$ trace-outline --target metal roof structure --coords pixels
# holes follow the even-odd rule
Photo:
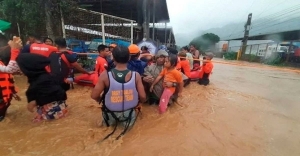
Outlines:
[[[143,0],[79,0],[78,5],[79,3],[79,6],[89,10],[91,10],[99,12],[125,18],[127,19],[131,19],[139,23],[144,20],[143,19]],[[167,24],[170,20],[166,0],[155,0],[155,4],[154,0],[148,0],[150,10],[153,8],[154,3],[155,5],[155,10],[156,14],[155,17],[155,21],[156,23],[163,22],[167,22]],[[150,21],[152,22],[152,13],[154,12],[150,11]]]
[[[143,37],[143,29],[142,25],[144,21],[144,14],[143,5],[145,0],[78,0],[79,7],[98,12],[111,15],[133,20],[138,23],[134,27],[134,32],[135,40],[141,40]],[[170,37],[170,43],[175,45],[175,40],[174,35],[172,29],[161,27],[162,26],[170,21],[167,4],[166,0],[146,0],[147,4],[148,19],[149,25],[148,37],[152,39],[152,34],[153,30],[152,25],[153,19],[155,19],[155,35],[154,40],[165,44],[165,40],[169,44],[168,40]],[[113,23],[108,23],[105,25],[114,26],[118,26]],[[126,23],[123,23],[122,26],[127,26]],[[152,13],[155,12],[155,14]]]
[[[175,45],[173,44],[177,44],[176,43],[174,35],[173,30],[172,28],[155,28],[155,37],[156,35],[155,41],[159,41],[161,43],[166,44],[170,42],[170,44]],[[153,28],[150,28],[150,36],[152,36],[153,30]]]

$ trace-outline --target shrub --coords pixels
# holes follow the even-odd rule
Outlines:
[[[230,52],[226,52],[224,55],[224,58],[227,60],[236,60],[237,58],[237,52],[232,52],[234,51]]]

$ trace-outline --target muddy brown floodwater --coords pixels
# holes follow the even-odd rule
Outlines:
[[[215,63],[215,68],[211,80],[211,85],[204,87],[193,83],[184,90],[184,96],[179,100],[179,104],[170,107],[167,113],[159,115],[156,107],[144,105],[141,115],[132,130],[119,140],[109,139],[100,144],[95,143],[111,132],[111,128],[99,127],[101,112],[97,103],[90,99],[90,88],[86,87],[76,86],[74,90],[68,92],[69,115],[65,118],[57,121],[35,124],[30,121],[33,115],[26,110],[26,99],[24,95],[27,86],[25,77],[15,76],[20,90],[23,101],[19,102],[14,101],[8,111],[7,117],[0,125],[0,138],[1,142],[0,151],[0,156],[38,156],[43,155],[52,156],[71,156],[75,155],[86,156],[119,156],[181,156],[185,155],[194,156],[213,156],[217,155],[226,156],[296,156],[300,155],[300,95],[300,77],[299,73],[267,68],[263,64],[252,67]],[[115,134],[117,135],[122,131],[121,127]],[[242,63],[246,65],[250,63]]]

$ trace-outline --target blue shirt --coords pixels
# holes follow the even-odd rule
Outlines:
[[[144,69],[147,65],[147,63],[143,61],[139,60],[130,60],[127,64],[127,68],[132,71],[136,71],[137,72],[141,75],[145,74],[144,73]]]
[[[28,44],[24,46],[20,53],[30,53],[30,48],[31,44]]]

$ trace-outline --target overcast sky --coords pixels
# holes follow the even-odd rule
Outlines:
[[[253,13],[253,20],[262,18],[268,15],[276,13],[283,10],[288,9],[292,7],[296,7],[300,4],[300,0],[167,0],[168,7],[170,18],[170,24],[173,28],[174,33],[177,34],[187,33],[188,34],[202,30],[206,30],[211,28],[222,27],[228,24],[235,23],[245,22],[249,13]],[[300,11],[300,6],[298,7]]]

